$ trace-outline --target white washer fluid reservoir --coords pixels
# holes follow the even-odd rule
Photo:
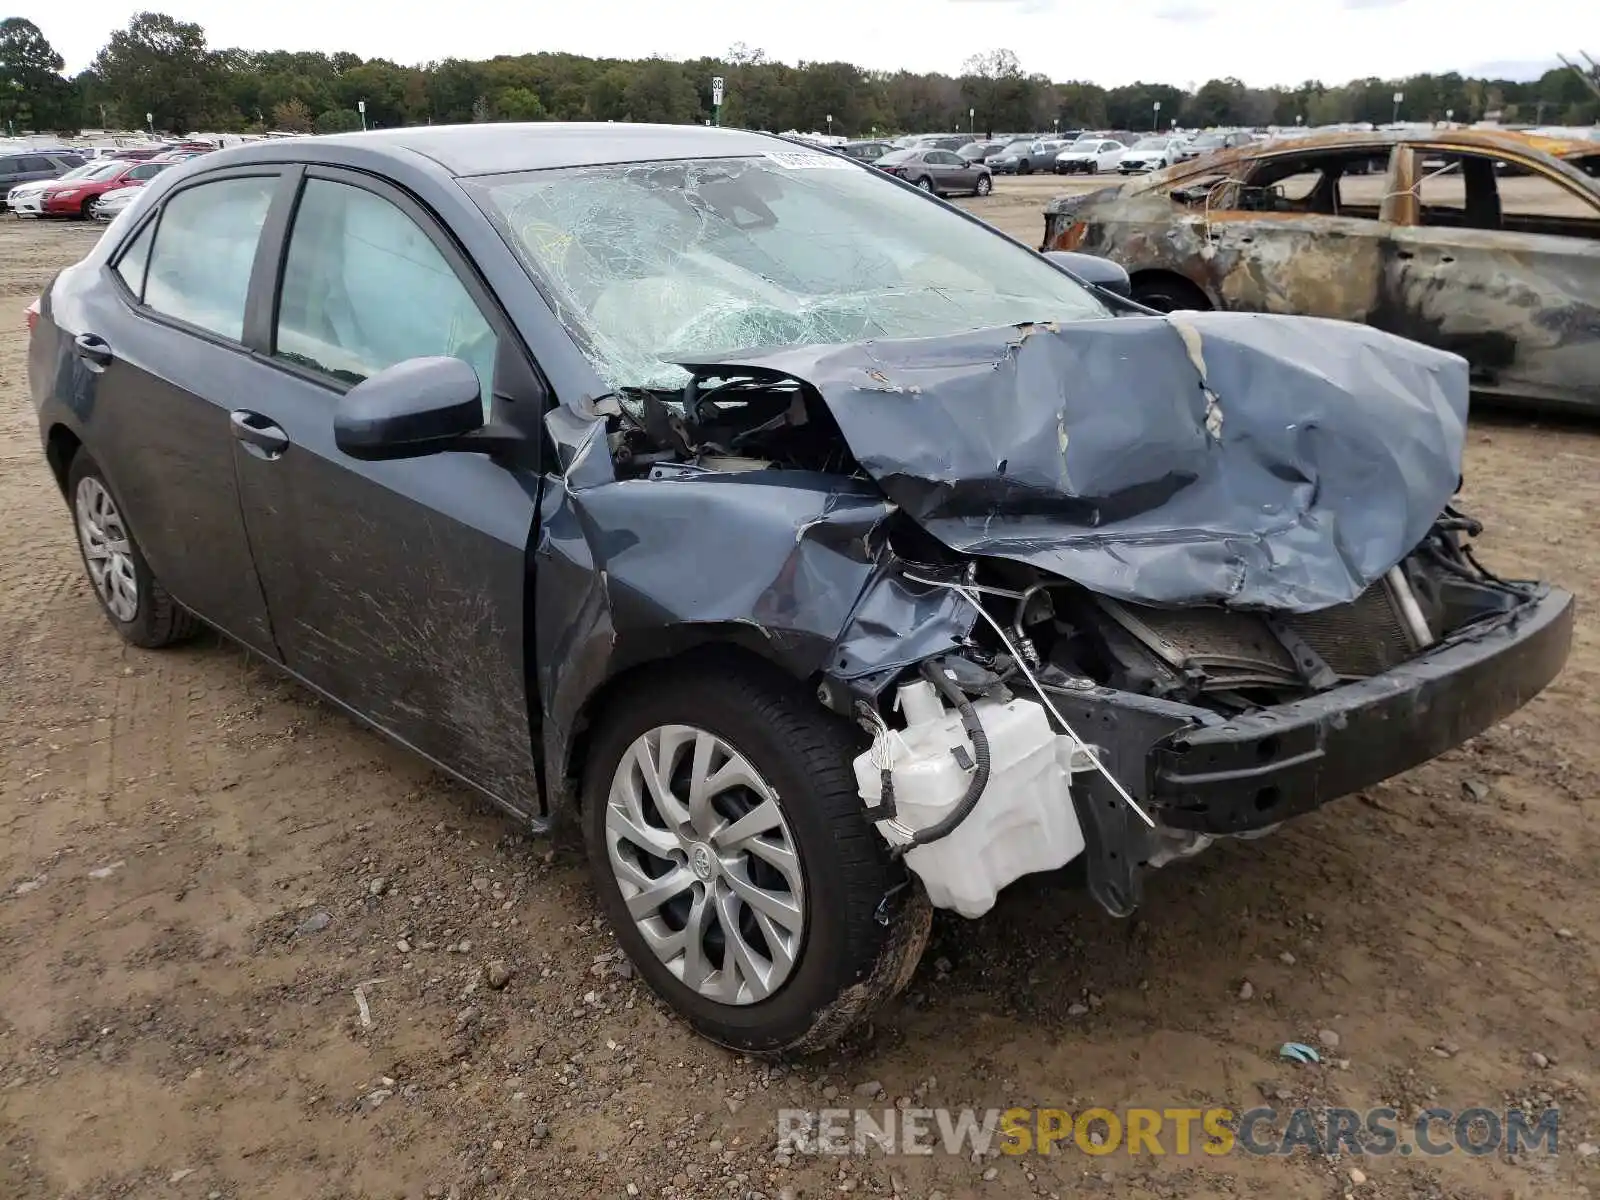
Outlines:
[[[990,778],[976,806],[952,834],[906,852],[905,862],[923,882],[933,904],[975,918],[992,908],[999,891],[1025,874],[1059,868],[1084,850],[1084,840],[1070,794],[1070,739],[1054,734],[1046,710],[1036,701],[1020,698],[1004,703],[985,698],[973,704],[990,746]],[[905,845],[915,831],[935,825],[959,805],[973,776],[974,751],[956,711],[947,707],[932,684],[921,680],[899,688],[897,705],[907,722],[906,728],[883,735],[853,762],[860,793],[881,835],[892,844]],[[889,766],[893,783],[894,819],[879,819],[884,767]]]

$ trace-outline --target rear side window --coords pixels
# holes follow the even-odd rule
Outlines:
[[[0,174],[10,174],[19,172],[19,159],[12,157],[0,158]]]
[[[68,168],[75,168],[84,165],[86,159],[80,155],[72,154],[59,156],[56,161],[60,164]]]
[[[149,261],[142,300],[151,309],[236,341],[242,337],[247,292],[257,245],[277,180],[273,177],[228,178],[191,187],[172,195],[162,210]]]
[[[20,170],[31,173],[52,171],[54,169],[49,159],[42,157],[26,157],[20,160]]]

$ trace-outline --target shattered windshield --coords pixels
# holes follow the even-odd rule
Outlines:
[[[689,377],[676,361],[719,357],[753,349],[943,335],[1024,322],[1097,318],[1109,313],[1094,296],[1033,252],[843,157],[801,151],[750,158],[692,160],[549,170],[477,178],[463,182],[532,275],[603,379],[614,388],[679,388]]]

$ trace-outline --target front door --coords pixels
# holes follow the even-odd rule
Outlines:
[[[1340,150],[1273,156],[1253,166],[1240,182],[1215,188],[1211,203],[1187,220],[1197,223],[1210,247],[1203,268],[1213,279],[1213,291],[1229,310],[1308,315],[1365,322],[1376,306],[1382,270],[1383,245],[1391,226],[1379,218],[1389,150]],[[1376,157],[1381,165],[1380,174],[1360,173]]]
[[[446,453],[406,460],[367,463],[347,457],[334,445],[333,418],[337,402],[352,384],[392,364],[428,354],[459,357],[476,367],[495,418],[537,428],[542,397],[528,394],[532,374],[509,365],[524,362],[499,312],[433,220],[402,194],[367,177],[314,168],[307,173],[288,235],[270,354],[259,364],[260,386],[236,398],[242,430],[236,460],[249,534],[284,660],[292,671],[416,750],[528,816],[539,811],[527,682],[528,548],[535,519],[538,474],[504,466],[478,453]]]
[[[247,300],[261,231],[280,176],[272,167],[205,177],[170,194],[112,264],[104,285],[85,290],[83,303],[67,305],[58,315],[74,344],[75,377],[66,402],[76,410],[106,460],[100,464],[154,572],[177,600],[252,649],[276,656],[267,611],[251,557],[237,492],[229,414],[239,396],[251,394],[256,368],[242,340]]]

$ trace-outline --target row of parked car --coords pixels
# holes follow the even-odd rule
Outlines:
[[[1050,135],[1020,135],[978,140],[965,135],[932,134],[848,142],[837,148],[841,153],[884,169],[937,193],[962,192],[983,195],[991,189],[993,174],[1028,175],[1041,170],[1059,174],[1115,172],[1130,175],[1160,170],[1212,152],[1249,143],[1258,136],[1247,132],[1139,135],[1123,131],[1070,130]]]
[[[146,183],[167,168],[215,148],[207,144],[155,144],[134,147],[34,148],[0,155],[0,193],[4,208],[19,217],[59,217],[110,221],[126,207]]]

